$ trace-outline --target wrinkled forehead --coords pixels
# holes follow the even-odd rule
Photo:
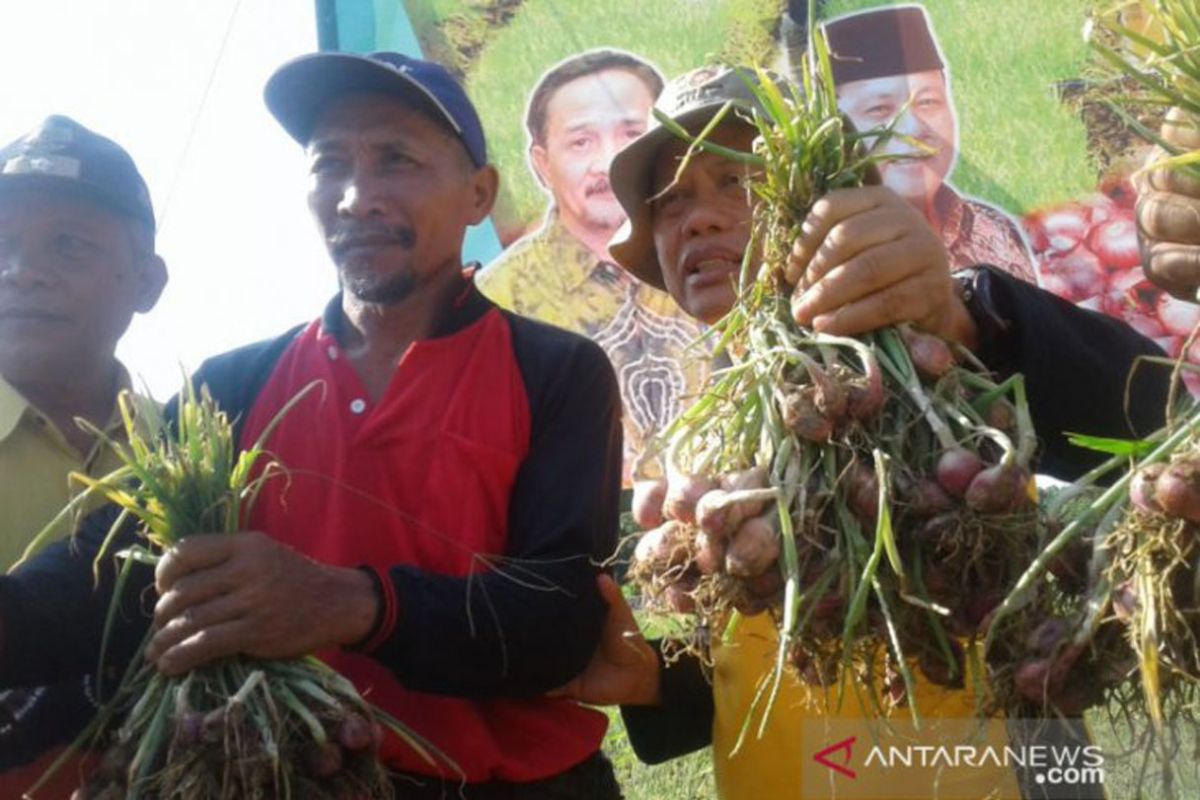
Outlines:
[[[725,156],[698,147],[688,160],[683,172],[678,171],[691,145],[688,141],[678,137],[673,137],[658,149],[653,162],[652,187],[657,192],[668,186],[678,176],[683,178],[697,170],[717,170],[732,167],[744,169],[744,165]],[[730,120],[722,123],[710,135],[707,140],[714,144],[731,149],[750,152],[757,132],[750,124],[739,120]],[[693,134],[698,133],[706,123],[702,122],[694,126]]]
[[[638,75],[626,70],[610,69],[581,76],[564,84],[554,91],[547,105],[547,123],[553,127],[567,127],[587,118],[606,119],[614,116],[625,117],[641,122],[647,122],[654,99],[652,91]]]

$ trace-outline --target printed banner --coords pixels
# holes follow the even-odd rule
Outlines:
[[[663,81],[706,62],[760,64],[788,74],[803,46],[809,0],[610,0],[602,4],[523,0],[406,0],[405,42],[415,39],[424,56],[443,62],[464,80],[487,129],[492,160],[502,172],[502,194],[492,219],[502,252],[479,275],[482,288],[503,306],[591,336],[606,349],[618,371],[625,405],[627,472],[655,472],[654,462],[636,463],[650,437],[697,392],[706,368],[687,351],[701,330],[660,291],[638,283],[610,261],[605,244],[624,219],[607,179],[611,155],[640,132]],[[913,203],[941,235],[956,267],[988,262],[1082,306],[1121,318],[1176,357],[1200,315],[1200,308],[1171,298],[1144,279],[1140,270],[1129,175],[1144,160],[1145,149],[1104,102],[1123,88],[1102,81],[1080,31],[1096,0],[978,2],[974,0],[932,0],[907,4],[862,0],[813,0],[831,41],[842,109],[862,129],[901,117],[896,130],[924,144],[931,157],[902,159],[883,166],[883,182]],[[359,6],[361,16],[389,12],[376,26],[381,31],[398,29],[396,6],[377,2]],[[911,146],[896,138],[887,147],[900,151]]]

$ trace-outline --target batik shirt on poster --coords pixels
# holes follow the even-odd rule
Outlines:
[[[598,259],[568,232],[552,207],[542,228],[516,242],[476,276],[481,291],[499,305],[521,314],[588,336],[602,346],[617,372],[624,408],[624,478],[627,486],[633,476],[653,476],[661,471],[660,459],[643,457],[653,436],[665,428],[701,390],[709,368],[702,326],[684,314],[669,295],[639,281],[614,264]]]
[[[1018,278],[1036,284],[1033,257],[1015,222],[1003,212],[993,206],[961,195],[944,183],[934,197],[935,210],[942,224],[941,237],[950,257],[952,269],[960,269],[982,264],[990,264]]]

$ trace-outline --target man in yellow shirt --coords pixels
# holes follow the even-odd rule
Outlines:
[[[626,217],[610,188],[608,172],[612,155],[644,132],[651,107],[662,88],[662,78],[651,65],[628,53],[602,48],[572,56],[547,71],[532,92],[526,116],[530,167],[552,200],[540,229],[516,242],[477,275],[477,285],[488,298],[507,309],[589,337],[602,346],[617,371],[624,409],[624,479],[628,485],[636,457],[644,453],[650,437],[682,410],[684,401],[700,387],[707,367],[703,360],[683,357],[703,328],[681,311],[667,293],[634,278],[614,263],[606,246]],[[646,463],[639,471],[655,473],[654,463]]]
[[[75,423],[78,417],[117,435],[116,397],[131,381],[115,355],[115,347],[136,313],[150,311],[166,283],[166,266],[154,250],[155,221],[147,188],[130,156],[114,142],[63,116],[53,116],[0,151],[0,542],[0,564],[9,568],[71,498],[70,471],[101,475],[117,466],[98,438]],[[82,723],[90,715],[82,687],[75,684],[0,693],[0,797],[19,797],[43,767],[5,772],[36,757],[40,751],[69,737],[74,731],[48,730],[38,722],[49,705],[77,707]],[[60,536],[71,532],[66,522],[54,532]]]
[[[995,372],[1025,371],[1034,424],[1047,442],[1042,469],[1063,478],[1083,473],[1096,456],[1067,446],[1061,430],[1082,430],[1113,436],[1125,431],[1124,378],[1134,359],[1157,349],[1122,323],[1076,309],[1035,287],[995,269],[981,268],[958,279],[951,276],[945,246],[913,207],[890,189],[877,187],[833,191],[814,206],[796,249],[806,268],[791,306],[799,322],[835,334],[852,335],[904,321],[967,346]],[[602,586],[612,610],[605,642],[589,667],[565,692],[586,703],[620,703],[634,748],[646,761],[657,762],[712,743],[717,791],[721,798],[802,798],[862,796],[866,776],[848,777],[829,767],[854,757],[860,774],[869,745],[860,719],[872,716],[851,693],[839,708],[823,691],[787,674],[761,737],[756,716],[737,750],[763,677],[774,669],[778,638],[769,614],[741,619],[733,631],[713,631],[711,687],[693,658],[666,667],[635,634],[636,627],[614,583]],[[644,281],[665,288],[690,315],[711,324],[734,305],[736,277],[749,236],[750,207],[741,164],[706,151],[697,152],[681,175],[675,175],[688,144],[654,126],[613,159],[613,187],[631,221],[610,247],[617,262]],[[707,67],[670,82],[657,107],[681,125],[697,133],[727,101],[744,110],[752,104],[744,77],[727,67]],[[975,702],[969,677],[954,686],[938,686],[918,676],[913,700],[925,718],[962,731],[971,723]],[[939,796],[946,798],[1017,797],[1015,773],[1004,767],[973,768],[945,772]],[[1148,432],[1161,423],[1167,383],[1159,376],[1135,381],[1129,413],[1139,429]],[[713,131],[711,140],[727,148],[749,150],[755,129],[731,115]],[[893,770],[889,797],[931,796],[905,793],[916,773]],[[859,719],[857,750],[832,733]],[[1007,742],[1004,729],[993,727],[985,743],[1002,748]],[[1094,784],[1075,793],[1052,796],[1098,796]]]

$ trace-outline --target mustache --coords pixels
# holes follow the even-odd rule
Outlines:
[[[607,178],[601,178],[585,187],[585,197],[591,197],[598,194],[612,194],[611,186]]]
[[[342,224],[328,238],[329,245],[336,253],[352,247],[365,245],[380,246],[393,245],[412,250],[416,242],[416,232],[411,227],[368,222],[364,223]]]

